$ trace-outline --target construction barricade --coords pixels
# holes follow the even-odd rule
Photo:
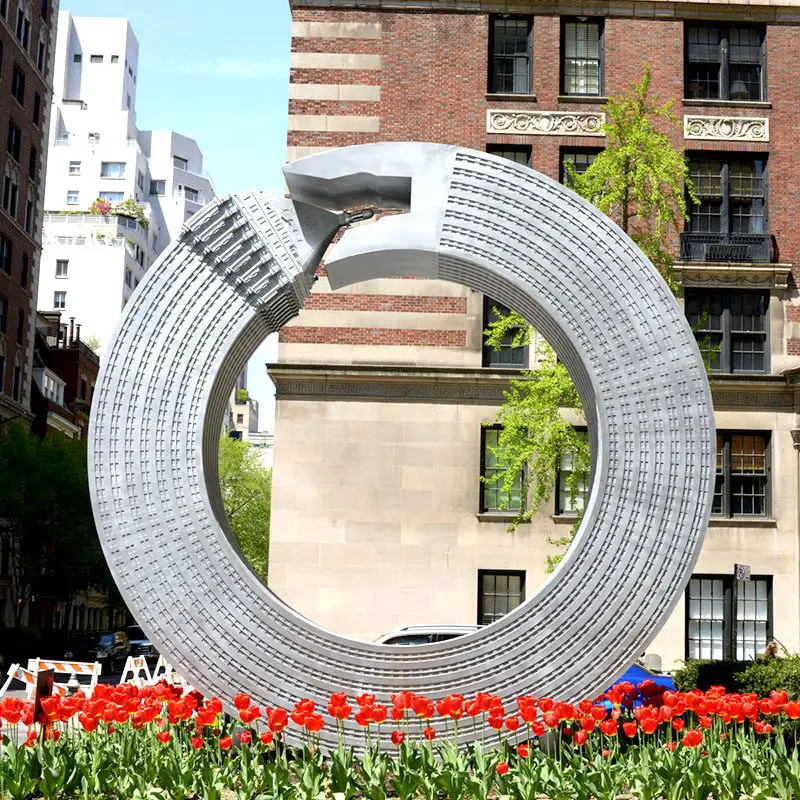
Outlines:
[[[88,684],[80,684],[80,688],[87,689],[91,693],[97,684],[102,671],[102,665],[98,662],[83,662],[67,660],[49,660],[37,658],[28,660],[28,670],[35,672],[40,669],[53,669],[56,676],[63,675],[68,676],[66,681],[55,680],[55,685],[67,685],[74,676],[79,683],[81,679],[88,680]]]
[[[19,663],[14,663],[9,666],[6,680],[0,689],[0,698],[8,691],[11,684],[15,679],[25,684],[26,699],[30,700],[33,696],[36,689],[38,668],[37,670],[24,669]],[[53,684],[53,694],[58,694],[65,697],[68,693],[68,690],[65,684]]]
[[[143,656],[128,656],[122,673],[120,679],[120,684],[125,683],[130,683],[140,688],[151,683],[151,677],[146,658]]]

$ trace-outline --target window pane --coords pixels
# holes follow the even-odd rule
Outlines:
[[[530,93],[530,85],[529,21],[525,19],[515,19],[493,19],[493,72],[492,91],[502,93]]]
[[[565,185],[570,186],[570,182],[569,175],[565,166],[568,163],[576,174],[583,174],[594,161],[599,151],[563,151],[561,155],[561,167],[560,171],[561,177],[561,182]]]
[[[564,24],[564,93],[569,94],[600,94],[600,22],[569,22]]]
[[[731,513],[735,516],[764,516],[766,512],[767,475],[766,470],[766,437],[759,435],[731,435]]]
[[[692,26],[687,31],[686,96],[690,98],[716,98],[720,97],[721,51],[721,33],[718,27]]]
[[[737,600],[736,605],[736,657],[740,660],[751,660],[764,651],[767,643],[767,636],[769,608],[768,599],[768,580],[736,581]]]
[[[687,634],[689,657],[695,658],[718,659],[722,658],[724,629],[724,596],[723,581],[717,580],[691,578],[688,589],[689,598]]]
[[[519,329],[514,329],[501,340],[499,349],[487,346],[483,347],[483,367],[524,368],[526,364],[527,347],[516,347],[512,344]],[[510,311],[507,307],[485,296],[483,315],[483,330],[488,329],[491,323],[499,317],[508,315]]]
[[[524,572],[511,572],[489,573],[485,572],[480,574],[479,581],[480,607],[479,624],[489,624],[515,608],[524,600]]]
[[[511,488],[510,496],[508,498],[503,488],[502,477],[495,482],[483,482],[482,487],[483,493],[482,512],[500,511],[517,512],[523,507],[522,497],[523,475],[518,474]],[[488,480],[504,473],[505,469],[492,451],[498,447],[500,431],[495,428],[482,428],[484,459],[484,466],[483,477]]]

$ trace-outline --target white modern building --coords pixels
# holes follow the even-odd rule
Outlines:
[[[203,173],[202,154],[195,141],[171,131],[140,131],[135,124],[139,44],[126,18],[74,17],[65,10],[59,14],[55,60],[53,105],[49,135],[51,154],[47,167],[43,245],[38,296],[39,309],[60,311],[63,319],[81,319],[84,339],[101,352],[119,319],[119,313],[156,257],[178,233],[183,223],[215,195],[212,183]]]

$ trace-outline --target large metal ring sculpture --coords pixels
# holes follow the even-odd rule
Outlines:
[[[708,380],[691,331],[668,287],[632,241],[598,211],[561,185],[529,169],[494,156],[454,147],[414,143],[387,143],[344,148],[309,157],[284,167],[291,200],[251,192],[217,200],[196,215],[148,274],[126,308],[105,359],[95,396],[90,444],[92,502],[103,548],[123,596],[145,632],[195,686],[228,700],[239,689],[261,703],[290,705],[304,695],[322,699],[331,691],[388,693],[407,688],[435,697],[448,692],[495,691],[509,698],[528,691],[571,699],[593,695],[619,676],[661,627],[677,602],[700,551],[710,507],[714,451],[713,416]],[[299,312],[320,259],[341,228],[366,215],[349,210],[363,208],[407,210],[347,229],[325,258],[332,288],[376,277],[415,276],[459,282],[518,310],[552,343],[575,379],[588,420],[593,452],[593,484],[582,525],[562,565],[546,584],[517,610],[476,634],[432,646],[393,648],[350,640],[330,633],[293,611],[258,580],[241,559],[222,509],[216,462],[222,415],[236,377],[259,342]]]

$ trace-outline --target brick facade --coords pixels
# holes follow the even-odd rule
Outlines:
[[[16,210],[8,203],[0,203],[0,233],[10,241],[11,255],[8,272],[0,264],[0,298],[7,307],[5,333],[0,332],[0,419],[29,415],[38,268],[41,245],[42,206],[47,155],[47,129],[52,91],[52,70],[58,2],[28,2],[9,0],[5,17],[0,16],[0,41],[2,56],[0,64],[0,132],[3,144],[0,154],[0,199],[7,179],[16,185]],[[10,121],[20,130],[21,144],[17,154],[12,154],[8,142]],[[12,94],[12,79],[16,68],[24,75],[24,90],[21,94],[21,104]],[[17,37],[18,30],[27,43],[27,48]],[[21,318],[23,331],[18,335]],[[44,49],[40,57],[40,41]]]

